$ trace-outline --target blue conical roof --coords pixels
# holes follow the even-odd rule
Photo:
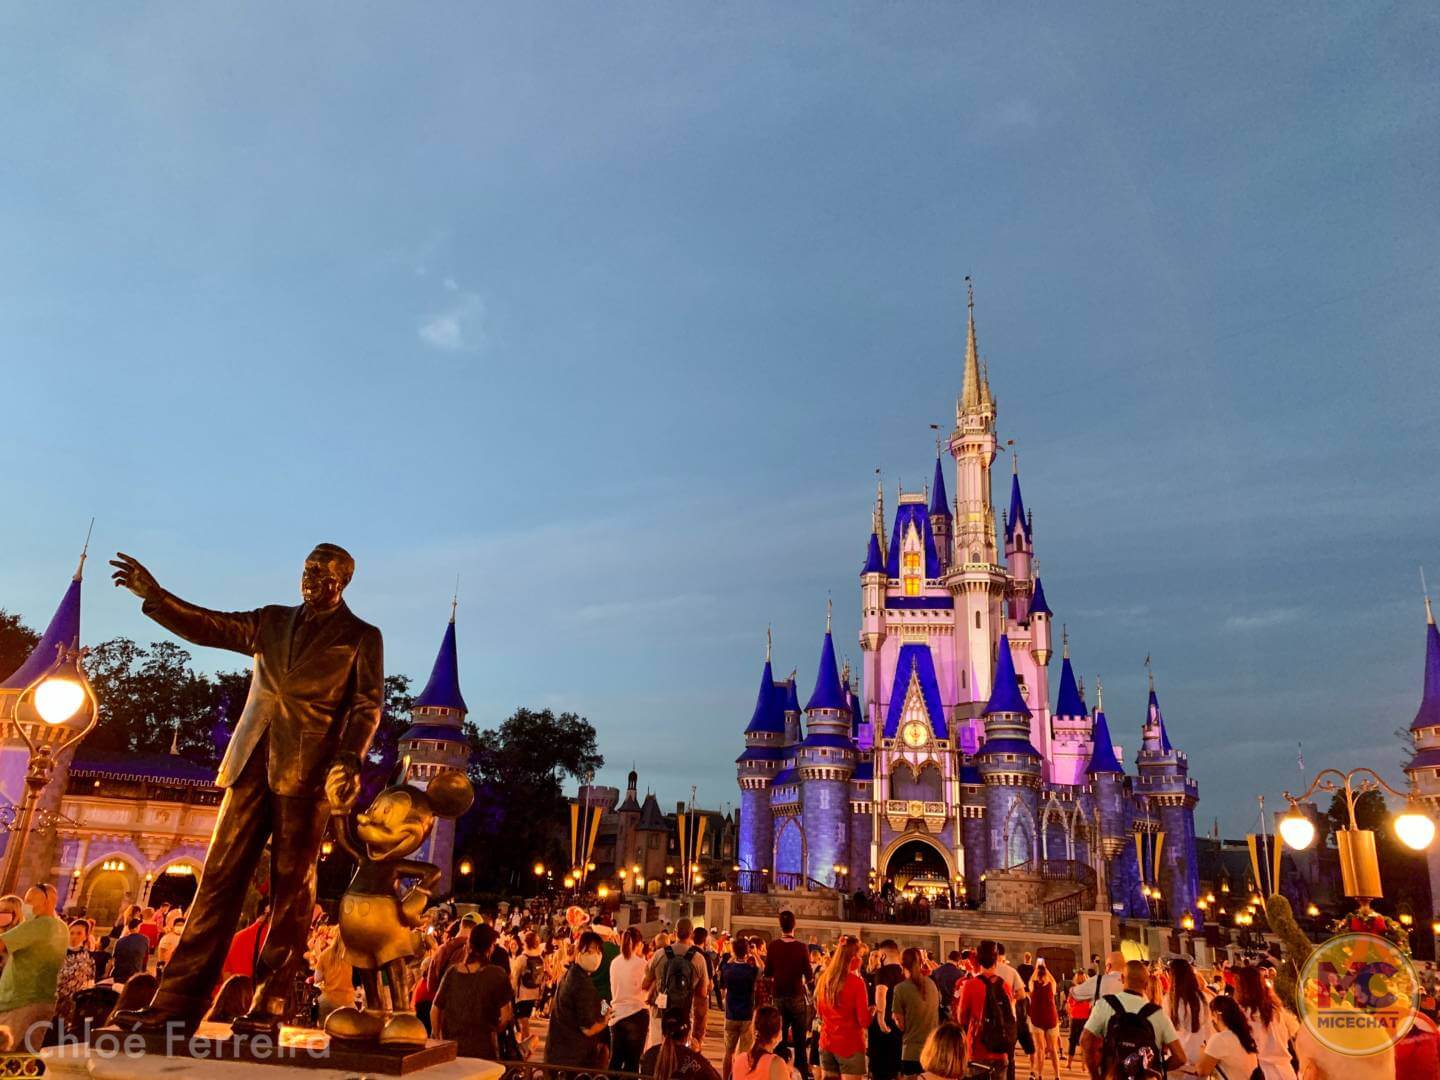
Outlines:
[[[1020,691],[1007,636],[1002,634],[999,640],[998,653],[993,690],[985,710],[985,714],[1004,713],[1015,713],[1029,717],[1031,714]]]
[[[863,721],[862,710],[858,694],[847,691],[850,703],[852,721],[851,728],[852,738],[858,739]]]
[[[745,733],[773,733],[784,734],[783,702],[781,692],[774,682],[771,661],[767,659],[763,669],[761,682],[753,714]]]
[[[1040,613],[1054,616],[1047,604],[1041,579],[1037,577],[1035,581],[1035,586],[1028,612],[1030,616]]]
[[[1158,699],[1155,691],[1152,687],[1149,693],[1149,697],[1147,709],[1147,721],[1152,720],[1158,725],[1160,750],[1165,753],[1170,753],[1173,749],[1168,737],[1162,713],[1158,704]]]
[[[1007,533],[1013,533],[1016,521],[1020,522],[1027,540],[1031,537],[1031,528],[1025,512],[1018,476],[1018,471],[1012,475],[1012,487],[1009,511],[1007,522]]]
[[[1123,770],[1115,754],[1104,712],[1097,710],[1094,717],[1093,736],[1094,746],[1091,759],[1086,770],[1088,775],[1105,774],[1123,774]]]
[[[459,688],[458,663],[454,620],[453,616],[446,628],[430,677],[421,693],[414,699],[413,706],[457,710],[461,712],[469,712]]]
[[[811,697],[805,710],[826,709],[849,711],[839,674],[831,632],[827,629],[824,637],[815,687]]]
[[[784,703],[784,712],[800,713],[801,711],[798,700],[797,682],[793,674],[784,684],[786,688]]]
[[[57,659],[59,646],[77,650],[79,644],[82,576],[77,571],[40,640],[22,665],[0,684],[0,689],[24,690],[48,671]]]
[[[1076,680],[1070,658],[1067,656],[1063,658],[1055,715],[1062,717],[1081,717],[1086,715],[1088,711],[1079,695]]]
[[[866,560],[862,570],[862,574],[879,573],[884,573],[885,569],[884,559],[881,552],[879,539],[873,531],[869,537]]]
[[[1433,621],[1429,621],[1426,630],[1426,649],[1424,683],[1421,703],[1414,720],[1411,725],[1411,731],[1440,725],[1440,632]]]
[[[948,517],[952,517],[948,502],[948,497],[945,486],[943,466],[941,458],[937,456],[929,508],[929,512],[932,516],[937,515]]]

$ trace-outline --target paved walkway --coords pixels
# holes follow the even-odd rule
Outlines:
[[[707,1035],[703,1047],[704,1055],[720,1070],[724,1050],[723,1037],[723,1023],[717,1024],[713,1009],[707,1025]],[[1087,1074],[1077,1058],[1074,1067],[1066,1068],[1063,1053],[1067,1036],[1061,1031],[1062,1049],[1060,1080],[1086,1080]],[[532,1032],[537,1035],[537,1052],[543,1054],[543,1044],[548,1025],[546,1020],[536,1018],[531,1025]],[[1016,1080],[1027,1080],[1031,1076],[1028,1058],[1017,1059]],[[1044,1075],[1047,1080],[1055,1076],[1047,1062]],[[817,1072],[815,1080],[820,1080]]]

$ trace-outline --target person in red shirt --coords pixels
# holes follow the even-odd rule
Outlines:
[[[860,965],[860,941],[848,935],[842,939],[816,983],[816,1006],[821,1023],[819,1044],[821,1068],[826,1080],[842,1077],[846,1080],[862,1080],[866,1072],[866,1035],[871,1016],[865,983],[858,973]]]
[[[959,1023],[965,1028],[969,1040],[971,1061],[991,1065],[1004,1065],[1008,1075],[1013,1076],[1013,1045],[1007,1053],[990,1050],[981,1043],[979,1035],[986,1002],[987,988],[998,985],[1013,1013],[1013,1003],[1009,989],[996,971],[998,952],[995,941],[981,941],[976,951],[976,960],[981,969],[979,974],[965,981],[959,1012]]]
[[[254,979],[257,958],[264,946],[270,924],[270,904],[268,898],[262,896],[256,920],[235,934],[222,968],[221,981],[238,974]]]
[[[146,906],[141,913],[141,924],[139,931],[148,941],[151,954],[155,952],[162,930],[155,920],[155,909]]]

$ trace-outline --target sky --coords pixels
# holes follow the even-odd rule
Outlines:
[[[1002,439],[1015,439],[1047,595],[1088,684],[1102,677],[1112,731],[1129,752],[1139,742],[1148,652],[1171,733],[1200,784],[1199,826],[1240,834],[1306,769],[1370,764],[1400,782],[1400,742],[1421,694],[1421,564],[1440,582],[1435,430],[1440,396],[1440,12],[1427,4],[1266,6],[933,4],[450,4],[444,2],[0,7],[0,403],[7,520],[0,546],[0,605],[42,626],[62,593],[92,514],[96,519],[83,637],[162,637],[99,572],[109,551],[131,552],[179,595],[218,608],[295,601],[302,556],[319,540],[343,543],[359,561],[347,600],[385,633],[387,668],[425,681],[459,577],[458,644],[471,719],[491,727],[519,706],[576,710],[595,723],[612,785],[633,765],[664,802],[735,803],[735,767],[772,624],[778,669],[813,685],[829,595],[839,649],[858,660],[858,597],[876,468],[913,491],[933,470],[932,422],[951,426],[964,353],[964,276],[974,275],[979,346],[989,362]],[[194,649],[201,668],[234,668],[241,658]]]

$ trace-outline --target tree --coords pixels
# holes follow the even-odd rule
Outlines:
[[[571,711],[556,716],[551,710],[534,711],[521,707],[496,729],[480,731],[472,724],[466,724],[472,747],[472,763],[469,773],[476,790],[476,803],[459,824],[456,853],[467,853],[475,864],[477,882],[513,889],[531,881],[530,866],[538,859],[552,863],[569,857],[560,838],[568,837],[569,811],[562,785],[566,777],[585,780],[604,764],[592,723]]]
[[[7,678],[17,670],[38,643],[40,635],[23,622],[21,617],[0,608],[0,680]]]
[[[399,738],[412,724],[411,713],[414,698],[410,691],[412,683],[409,676],[393,674],[384,678],[384,699],[380,722],[362,768],[362,788],[359,800],[361,807],[368,806],[371,799],[388,784],[398,758]]]

